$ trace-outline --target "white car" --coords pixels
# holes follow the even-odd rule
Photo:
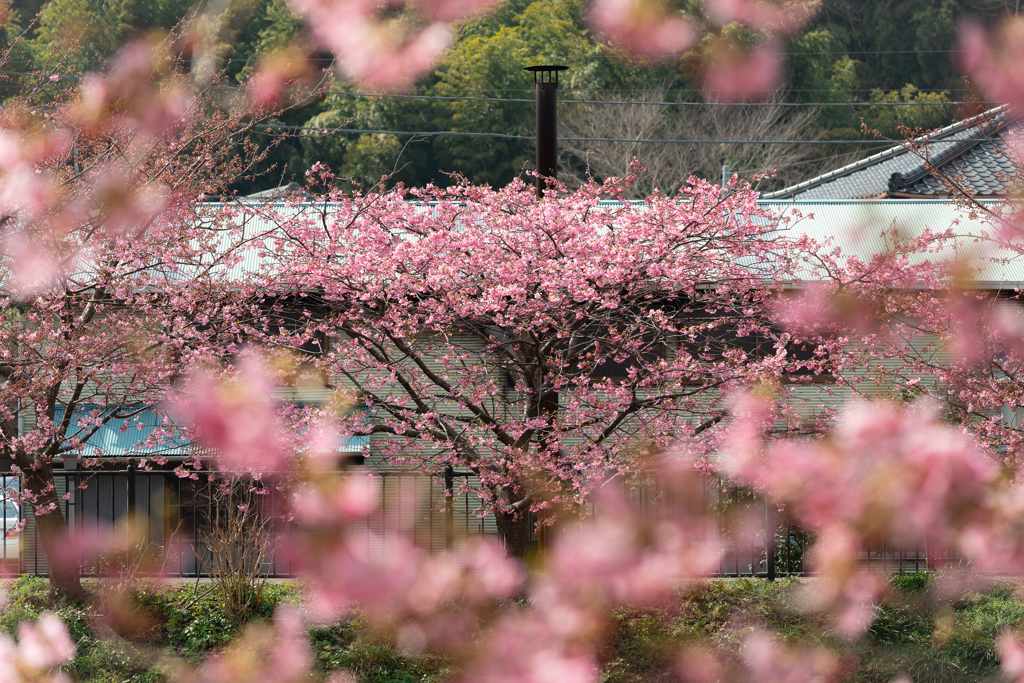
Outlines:
[[[0,570],[17,571],[20,554],[20,507],[14,498],[20,487],[20,481],[18,477],[8,476],[0,476],[0,506],[2,506],[3,518],[0,524],[0,532],[3,536],[3,547],[0,551]]]

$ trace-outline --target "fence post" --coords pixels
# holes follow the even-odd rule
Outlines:
[[[765,510],[765,528],[766,532],[765,539],[766,558],[767,580],[774,581],[776,577],[775,542],[775,535],[777,526],[775,509],[770,499],[766,495],[765,500],[766,509]]]
[[[448,554],[453,553],[454,533],[454,474],[452,465],[445,466],[444,475],[445,501],[445,549]]]
[[[127,511],[130,520],[135,513],[136,505],[136,464],[129,462],[127,472]]]

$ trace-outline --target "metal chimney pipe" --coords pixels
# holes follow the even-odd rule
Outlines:
[[[557,98],[558,72],[568,70],[568,66],[558,65],[540,65],[527,67],[523,69],[533,73],[536,91],[536,145],[537,197],[541,198],[550,181],[557,178]]]

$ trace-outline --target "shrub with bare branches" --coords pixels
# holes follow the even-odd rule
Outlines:
[[[720,104],[696,106],[653,104],[666,101],[667,90],[663,88],[646,92],[643,101],[651,104],[623,104],[608,100],[609,104],[572,105],[562,111],[559,123],[561,155],[559,178],[570,187],[577,187],[584,183],[588,173],[599,180],[614,176],[626,176],[634,156],[652,173],[638,179],[632,190],[634,196],[645,196],[656,188],[673,193],[692,175],[718,182],[723,164],[746,178],[771,169],[784,169],[775,183],[784,182],[789,168],[804,178],[809,169],[798,167],[815,163],[814,145],[754,143],[720,145],[650,142],[642,140],[798,140],[806,137],[819,113],[815,108],[774,106],[782,102],[781,92],[764,102],[732,105]],[[620,142],[574,141],[566,138],[610,138],[630,141]],[[588,99],[601,100],[599,95]]]
[[[264,493],[250,481],[211,481],[208,489],[211,500],[206,513],[208,518],[197,532],[198,541],[194,548],[197,561],[212,582],[223,603],[227,617],[236,624],[241,625],[264,602],[266,583],[271,569],[274,545],[273,520],[266,510]]]

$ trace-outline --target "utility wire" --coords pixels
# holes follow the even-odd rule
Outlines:
[[[945,106],[961,104],[994,105],[1001,104],[997,102],[971,101],[907,102],[851,102],[847,103],[823,102],[684,102],[649,101],[583,100],[559,100],[558,104],[625,105],[656,106],[767,106],[794,107],[859,107],[928,106]],[[414,95],[395,93],[362,93],[351,91],[328,90],[324,93],[357,97],[456,101],[504,102],[513,103],[534,103],[534,99],[524,98],[507,98],[427,95]]]
[[[606,92],[639,93],[655,92],[664,93],[698,93],[715,92],[697,88],[639,89],[615,88],[575,88],[565,87],[559,89],[563,92]],[[805,88],[803,89],[756,89],[749,92],[772,93],[792,93],[835,92],[828,88]],[[467,92],[535,92],[535,88],[458,88],[457,90]],[[915,92],[975,92],[974,88],[918,88]],[[36,76],[41,75],[34,72],[12,71],[0,71],[1,75],[15,75]],[[847,92],[864,92],[885,91],[878,88],[851,88]],[[62,75],[60,79],[70,79],[79,80],[80,76]],[[357,95],[372,96],[367,93],[352,93]]]
[[[949,49],[919,50],[861,50],[839,51],[796,51],[768,52],[764,54],[787,56],[794,56],[809,55],[813,56],[830,55],[876,55],[927,54],[958,54],[966,50],[958,48]],[[549,61],[558,60],[566,61],[579,57],[586,57],[590,55],[561,55],[549,57]],[[83,60],[71,60],[75,63],[80,64],[109,63],[109,59]],[[335,61],[334,57],[310,57],[307,61],[328,62]],[[30,59],[10,59],[7,63],[35,63]],[[189,62],[198,61],[198,58],[182,58],[176,61]],[[513,60],[522,60],[518,57],[500,57],[496,59]],[[680,56],[673,53],[663,53],[655,56]],[[249,59],[243,63],[247,64],[253,60]],[[1000,50],[996,52],[1007,52],[1007,50]],[[601,56],[607,59],[607,54]]]
[[[806,107],[893,107],[918,106],[951,106],[961,104],[986,105],[987,106],[1001,104],[997,102],[975,101],[901,102],[737,102],[703,102],[584,100],[559,100],[558,104],[619,105],[660,106],[682,107],[713,106]],[[491,102],[508,103],[534,103],[534,99],[524,98],[509,98],[427,95],[418,95],[395,93],[366,93],[338,90],[327,90],[322,93],[352,97],[394,99]],[[0,71],[1,75],[36,75],[28,72]],[[218,89],[239,90],[239,86],[213,86]],[[60,76],[60,80],[80,80],[78,76]],[[14,87],[1,84],[0,87]]]
[[[630,89],[626,88],[578,88],[564,87],[560,86],[560,91],[577,92],[634,92],[699,93],[707,91],[699,88],[667,88],[663,89],[641,88]],[[754,92],[778,92],[782,93],[827,92],[835,92],[833,88],[780,88],[750,90]],[[455,90],[470,92],[534,92],[536,88],[476,88],[462,87]],[[915,92],[975,92],[975,88],[918,88]],[[844,90],[850,92],[863,92],[884,91],[884,89],[876,88],[852,88]]]
[[[326,133],[383,134],[432,137],[449,136],[482,137],[522,140],[535,140],[535,136],[530,136],[495,133],[452,131],[438,131],[422,132],[303,126],[262,124],[254,127],[272,132],[276,130],[287,131],[315,131]],[[585,142],[620,142],[670,144],[872,144],[877,145],[886,143],[877,139],[871,140],[717,140],[695,139],[648,139],[573,137],[560,137],[559,140]],[[937,139],[939,140],[915,140],[913,144],[953,144],[964,140]]]
[[[771,51],[761,52],[760,54],[771,56],[859,56],[918,54],[959,54],[967,51],[962,49],[948,49],[944,50],[898,50],[886,51],[882,50],[862,51],[855,50],[851,51],[813,51],[805,52]],[[653,58],[680,58],[679,53],[658,53],[646,55]],[[556,63],[573,60],[575,56],[558,56],[549,58],[549,63]],[[502,60],[509,61],[522,59],[517,57],[492,57],[491,60]],[[1010,52],[1004,49],[992,51],[997,54]],[[576,57],[586,57],[586,55],[580,55]]]

